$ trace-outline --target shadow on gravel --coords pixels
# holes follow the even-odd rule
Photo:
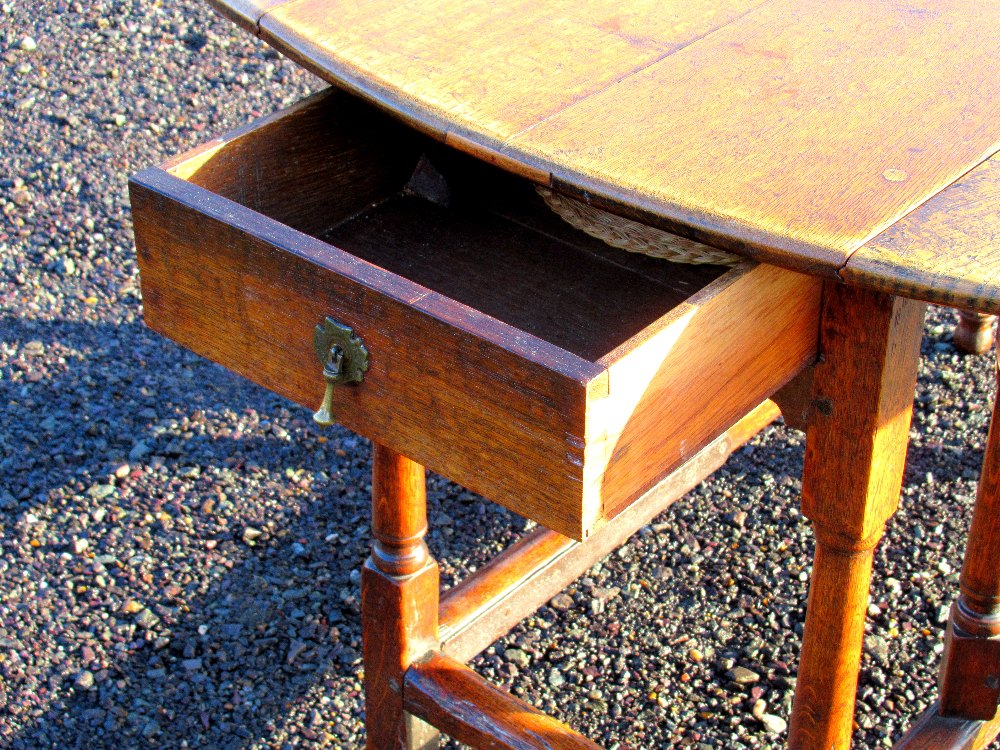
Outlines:
[[[935,441],[918,443],[911,441],[907,453],[907,459],[903,483],[904,487],[918,485],[926,481],[929,471],[935,483],[947,483],[959,480],[977,480],[981,469],[985,450],[982,444],[976,446],[964,445],[948,445]]]
[[[9,702],[0,708],[0,730],[17,701],[23,702],[11,748],[264,748],[309,745],[344,748],[362,747],[358,570],[368,547],[368,452],[365,442],[342,430],[317,431],[303,410],[171,344],[138,323],[120,326],[59,321],[47,323],[0,315],[0,340],[14,352],[0,385],[0,553],[9,570],[26,580],[43,575],[49,584],[43,604],[19,595],[15,611],[0,610],[0,655],[17,654],[0,665]],[[433,476],[430,483],[431,545],[448,581],[511,541],[520,524],[509,513]],[[917,483],[931,471],[938,486],[977,473],[982,450],[918,439],[909,451],[907,483]],[[775,445],[771,469],[779,483],[799,473],[802,452]],[[23,520],[35,512],[55,529],[31,551],[32,528]],[[772,503],[749,503],[754,522],[767,523]],[[733,471],[755,472],[762,456],[738,458]],[[80,524],[73,516],[107,510],[105,521]],[[85,555],[72,550],[73,537],[90,539]],[[675,567],[681,572],[687,555],[680,549]],[[46,623],[56,621],[58,634],[47,636]],[[126,463],[127,476],[114,475]]]
[[[245,441],[215,441],[208,447],[202,439],[188,445],[155,445],[163,423],[205,409],[236,415],[248,408],[264,409],[287,403],[217,366],[183,350],[137,323],[123,326],[58,321],[47,323],[9,317],[0,317],[0,339],[23,353],[11,367],[22,370],[19,383],[6,374],[0,384],[5,403],[0,415],[0,445],[5,455],[0,471],[14,482],[4,488],[19,500],[45,495],[46,491],[82,474],[101,476],[130,458],[141,459],[158,451],[168,458],[192,453],[195,458],[220,459],[238,452],[256,456]],[[281,469],[283,455],[265,451],[259,455],[269,469]]]
[[[291,552],[291,538],[317,546],[323,540],[312,538],[312,520],[306,515],[299,523],[223,571],[209,570],[208,593],[195,599],[164,597],[139,613],[147,613],[126,658],[95,674],[96,684],[71,686],[30,728],[15,739],[12,747],[26,750],[47,747],[98,748],[144,747],[241,748],[253,746],[284,731],[311,739],[326,739],[326,746],[350,746],[347,740],[359,732],[360,716],[345,716],[329,727],[321,717],[289,717],[315,688],[347,702],[356,697],[360,650],[356,592],[349,573],[363,558],[364,542],[351,543],[339,553],[350,565],[325,564]],[[256,555],[289,557],[288,565],[264,565]],[[144,643],[146,632],[155,639]]]
[[[364,441],[338,429],[322,433],[308,424],[308,414],[288,412],[289,403],[180,349],[137,324],[120,327],[69,322],[38,323],[5,316],[0,319],[0,338],[21,352],[0,384],[4,407],[0,414],[1,538],[8,548],[27,546],[26,516],[47,513],[57,531],[12,565],[44,566],[47,581],[64,598],[29,615],[41,618],[80,617],[77,623],[60,623],[63,668],[19,686],[15,666],[7,690],[12,703],[34,692],[34,716],[22,713],[12,748],[220,748],[279,747],[294,736],[330,747],[361,747],[359,569],[368,549],[368,451]],[[486,530],[511,535],[509,515],[434,476],[431,481],[435,553],[469,557]],[[0,619],[0,638],[28,665],[43,646],[18,636],[17,612]],[[92,516],[98,508],[108,513],[102,522],[77,525],[73,515]],[[90,540],[85,555],[71,549],[76,532]],[[92,583],[97,575],[110,581],[99,589]],[[125,463],[128,476],[113,475]],[[467,536],[450,530],[472,528]]]

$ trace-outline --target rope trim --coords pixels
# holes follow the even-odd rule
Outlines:
[[[551,210],[572,226],[613,247],[678,263],[735,266],[742,260],[739,256],[702,244],[596,208],[541,187],[535,189]]]

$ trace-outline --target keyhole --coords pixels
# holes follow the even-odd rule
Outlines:
[[[337,377],[343,374],[344,366],[344,351],[339,345],[335,345],[330,349],[324,369],[324,374],[328,377]]]

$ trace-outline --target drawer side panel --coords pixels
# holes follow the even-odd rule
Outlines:
[[[668,324],[609,366],[609,397],[592,403],[590,424],[594,454],[589,457],[588,495],[597,492],[605,499],[604,514],[612,518],[669,471],[685,461],[815,360],[817,351],[822,281],[772,266],[747,264],[724,276],[670,314]]]

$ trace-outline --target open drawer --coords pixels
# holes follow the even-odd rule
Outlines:
[[[339,422],[560,533],[581,540],[800,371],[816,354],[821,283],[808,277],[749,261],[733,269],[678,265],[611,249],[571,228],[551,213],[528,182],[453,151],[343,93],[327,91],[134,177],[130,184],[147,324],[154,330],[274,391],[315,410],[324,394],[323,368],[313,349],[313,329],[329,317],[351,327],[370,353],[363,382],[335,388],[332,412]]]

